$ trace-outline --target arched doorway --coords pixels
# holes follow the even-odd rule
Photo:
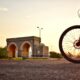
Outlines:
[[[29,51],[29,58],[33,57],[32,56],[32,48],[30,46]]]
[[[18,52],[16,44],[10,44],[8,47],[8,56],[11,57],[18,57],[18,53],[17,50]]]
[[[28,57],[28,58],[32,57],[32,51],[31,44],[30,43],[26,41],[27,42],[23,42],[21,46],[21,48],[22,54],[21,52],[22,57]]]

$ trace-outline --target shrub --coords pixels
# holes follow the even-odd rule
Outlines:
[[[53,58],[62,58],[62,55],[56,52],[50,52],[50,57]]]

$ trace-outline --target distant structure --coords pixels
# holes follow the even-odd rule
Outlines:
[[[33,36],[30,36],[28,37],[14,38],[9,38],[5,41],[7,41],[7,47],[8,57],[23,57],[27,58],[36,57],[48,57],[48,52],[49,54],[48,50],[48,46],[46,46],[40,42],[41,38]]]

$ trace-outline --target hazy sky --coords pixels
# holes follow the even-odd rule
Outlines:
[[[80,0],[0,0],[0,46],[5,46],[6,44],[6,38],[18,37],[35,36],[39,36],[38,30],[37,27],[38,26],[42,28],[43,28],[41,35],[42,39],[42,42],[49,46],[50,50],[54,50],[54,51],[58,50],[58,44],[59,38],[62,32],[67,28],[73,25],[80,24],[80,19],[77,14],[77,12],[80,7]]]

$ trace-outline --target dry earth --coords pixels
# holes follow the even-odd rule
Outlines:
[[[47,60],[28,60],[20,61],[4,60],[0,60],[0,80],[80,80],[80,64],[74,64],[67,61],[63,59],[59,60],[55,59],[49,59]]]

